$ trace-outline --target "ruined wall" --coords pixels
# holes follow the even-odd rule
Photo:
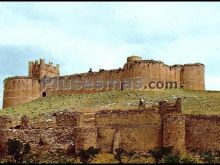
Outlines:
[[[112,152],[117,148],[121,147],[127,150],[132,150],[138,152],[145,152],[150,149],[157,147],[168,146],[173,146],[175,150],[181,153],[189,152],[193,149],[208,150],[219,150],[220,146],[220,116],[190,115],[181,114],[181,100],[177,99],[175,103],[160,102],[159,106],[153,106],[143,110],[138,109],[126,110],[103,110],[95,113],[89,112],[90,113],[68,112],[64,111],[55,113],[56,121],[52,124],[42,124],[48,126],[38,126],[34,123],[30,124],[27,116],[23,116],[21,119],[21,125],[17,128],[11,125],[12,121],[6,116],[0,116],[0,142],[4,142],[9,138],[17,138],[25,142],[29,142],[34,150],[45,146],[49,150],[55,151],[57,149],[67,150],[68,145],[73,144],[76,152],[82,148],[86,149],[92,146],[98,148],[105,152]],[[42,147],[42,138],[45,144]]]
[[[176,152],[185,153],[185,116],[179,113],[170,113],[163,116],[163,146],[173,146]]]
[[[61,113],[56,113],[56,125],[59,127],[74,127],[79,126],[80,121],[80,117],[81,113],[77,112],[59,112]]]
[[[11,121],[9,117],[4,116],[0,116],[0,133],[1,131],[0,138],[1,136],[0,143],[6,144],[4,143],[6,143],[8,139],[12,139],[15,138],[23,142],[29,143],[32,151],[49,151],[50,153],[60,151],[66,152],[69,145],[74,145],[76,142],[76,136],[78,132],[78,128],[74,127],[75,126],[63,120],[64,119],[68,116],[73,117],[72,121],[74,121],[75,117],[79,113],[71,113],[65,114],[67,113],[63,114],[59,114],[56,116],[57,120],[56,124],[51,126],[47,127],[41,125],[36,127],[38,124],[30,122],[28,119],[26,124],[30,126],[31,127],[22,127],[23,122],[24,122],[23,118],[28,116],[22,116],[20,126],[16,126],[16,127],[13,126]],[[40,124],[44,124],[46,123],[42,123]],[[61,120],[59,119],[64,118]],[[62,124],[60,123],[63,122]]]
[[[166,101],[160,101],[159,103],[159,107],[158,105],[160,115],[163,116],[170,113],[181,113],[182,103],[182,102],[181,98],[177,98],[175,102],[173,103],[169,103]]]
[[[214,116],[196,115],[186,115],[186,142],[185,142],[187,150],[195,149],[196,148],[202,150],[210,150],[208,149],[215,150],[219,150],[220,148],[220,116]]]
[[[59,129],[61,128],[65,129],[68,127],[74,129],[74,139],[75,151],[77,152],[81,149],[87,149],[92,146],[96,148],[97,146],[97,128],[95,124],[95,120],[94,115],[93,113],[89,113],[69,112],[59,112],[61,113],[56,113],[56,125]]]
[[[40,97],[40,84],[38,80],[37,79],[33,79],[26,77],[12,77],[14,78],[9,78],[4,80],[4,91],[3,104],[3,108],[5,108],[17,105],[31,101]]]
[[[131,150],[143,152],[147,150],[156,146],[162,146],[162,128],[161,124],[162,124],[161,118],[157,111],[152,109],[145,110],[136,110],[122,111],[118,110],[108,111],[109,110],[99,112],[95,115],[97,128],[98,126],[97,133],[98,133],[97,138],[99,148],[103,151],[112,152],[115,148],[122,147],[128,150]]]
[[[5,134],[5,140],[9,139],[10,138],[15,138],[21,141],[25,142],[30,143],[31,149],[34,150],[42,150],[43,147],[47,148],[47,150],[51,151],[55,151],[58,149],[66,150],[68,146],[68,145],[76,143],[75,142],[75,138],[74,138],[76,133],[74,132],[77,131],[73,128],[55,128],[57,129],[52,128],[50,129],[29,129],[31,130],[25,129],[6,129],[4,130]],[[44,144],[40,144],[42,140]]]

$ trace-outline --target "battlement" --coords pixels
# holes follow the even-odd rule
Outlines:
[[[178,64],[170,66],[166,64],[161,61],[150,59],[143,59],[136,55],[134,55],[127,57],[127,60],[122,68],[106,70],[104,68],[93,72],[91,68],[88,72],[59,76],[59,65],[53,65],[53,62],[46,63],[44,59],[41,59],[29,62],[29,72],[28,76],[18,76],[7,78],[4,83],[4,101],[3,108],[16,105],[30,101],[41,97],[57,95],[61,95],[79,93],[88,93],[112,90],[124,90],[121,84],[126,81],[135,78],[143,78],[143,89],[148,89],[145,87],[149,87],[149,83],[153,81],[156,82],[176,82],[176,88],[180,88],[192,90],[205,90],[205,78],[204,76],[205,68],[204,64],[199,63],[189,64],[184,64],[182,65]],[[75,90],[70,83],[74,82],[74,80],[82,82],[87,82],[88,80],[92,82],[103,81],[106,85],[101,90],[91,89],[85,89]],[[52,85],[47,85],[45,79],[47,77],[56,77],[55,83]],[[116,86],[110,84],[111,81],[117,82]],[[16,97],[18,96],[22,96],[22,99]],[[111,85],[106,84],[108,83]]]
[[[48,64],[45,63],[45,59],[39,59],[41,60],[29,61],[29,73],[28,77],[33,78],[41,79],[42,78],[45,76],[51,77],[58,76],[59,74],[59,65],[54,66],[52,62],[48,62],[50,63]]]
[[[129,63],[130,62],[141,61],[143,59],[141,57],[134,55],[133,56],[127,57],[127,62]]]
[[[201,151],[211,150],[216,151],[220,149],[220,116],[216,115],[212,116],[207,115],[185,114],[181,112],[181,99],[179,98],[172,102],[162,101],[157,104],[141,109],[137,108],[124,110],[119,110],[102,109],[91,112],[84,112],[73,109],[62,109],[53,113],[47,121],[35,121],[25,115],[20,118],[20,124],[12,122],[11,116],[0,116],[0,143],[6,143],[8,138],[16,138],[22,141],[29,142],[33,151],[39,151],[39,142],[47,142],[48,149],[51,151],[55,151],[55,149],[66,149],[69,144],[72,144],[77,154],[82,149],[87,149],[90,147],[100,148],[102,152],[112,152],[119,147],[129,151],[133,151],[137,153],[142,153],[147,151],[150,149],[160,147],[173,147],[174,151],[182,155],[187,154],[191,154],[194,149]]]
[[[191,63],[187,64],[182,65],[184,66],[204,66],[204,64],[200,63]]]

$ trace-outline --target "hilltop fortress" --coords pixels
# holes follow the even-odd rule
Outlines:
[[[5,108],[28,102],[42,97],[54,95],[59,95],[77,93],[88,93],[104,91],[111,90],[125,90],[127,80],[129,80],[137,78],[141,78],[142,85],[142,89],[148,89],[150,82],[176,82],[176,88],[181,88],[191,90],[205,90],[204,75],[204,65],[200,63],[169,66],[160,61],[148,60],[142,60],[142,58],[138,56],[131,56],[127,58],[127,61],[122,68],[111,70],[106,70],[102,69],[98,72],[92,72],[92,70],[86,73],[69,75],[64,76],[60,76],[59,71],[59,65],[54,66],[50,61],[47,65],[43,59],[29,62],[29,67],[28,76],[18,76],[6,78],[4,81],[4,87],[3,108]],[[71,80],[78,81],[93,81],[91,82],[98,81],[96,82],[105,81],[115,81],[117,85],[112,86],[111,82],[108,87],[104,86],[100,89],[93,89],[82,88],[78,89],[70,88],[73,81]]]
[[[123,148],[130,151],[145,153],[150,149],[157,147],[162,147],[173,146],[174,150],[182,154],[191,153],[196,150],[201,151],[218,151],[220,147],[220,116],[186,114],[182,112],[182,98],[176,98],[175,102],[161,101],[154,105],[143,108],[131,108],[127,110],[115,109],[116,110],[104,109],[93,111],[81,112],[74,108],[64,109],[51,113],[48,120],[29,121],[29,117],[25,115],[21,117],[20,124],[14,123],[12,118],[8,115],[4,115],[0,116],[0,143],[6,144],[8,138],[15,138],[30,144],[33,151],[47,150],[54,153],[60,151],[66,153],[71,145],[76,153],[83,149],[87,149],[92,146],[96,148],[100,148],[102,152],[114,152],[116,148]],[[205,90],[204,77],[204,65],[199,63],[193,64],[177,65],[169,66],[161,62],[152,60],[143,60],[139,57],[135,56],[127,57],[127,61],[123,67],[115,70],[101,70],[98,72],[92,72],[91,70],[87,73],[63,76],[59,76],[59,66],[53,66],[52,63],[46,64],[44,60],[37,61],[29,63],[29,75],[26,77],[15,77],[7,78],[4,83],[5,87],[4,96],[4,107],[8,107],[13,106],[33,100],[41,97],[74,93],[86,93],[110,90],[126,90],[124,85],[127,80],[144,77],[143,86],[144,91],[151,81],[160,82],[164,82],[173,81],[177,82],[177,88],[181,88],[191,90]],[[114,88],[105,86],[100,90],[82,88],[78,90],[72,88],[68,83],[73,81],[68,80],[86,81],[115,80],[120,84]]]

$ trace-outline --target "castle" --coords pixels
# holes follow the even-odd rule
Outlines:
[[[134,78],[143,78],[143,88],[141,89],[146,89],[151,81],[158,82],[176,82],[176,88],[180,88],[192,90],[205,90],[204,73],[204,65],[200,63],[169,66],[160,61],[148,60],[142,60],[142,58],[138,56],[131,56],[127,58],[127,61],[122,68],[111,70],[106,70],[102,69],[98,72],[92,72],[91,70],[87,73],[68,75],[64,76],[60,76],[59,71],[59,65],[54,66],[50,61],[47,65],[43,59],[29,62],[29,69],[28,76],[18,76],[6,78],[4,81],[4,87],[3,108],[5,108],[28,102],[36,99],[42,97],[54,95],[58,95],[76,93],[87,93],[111,90],[122,90],[124,89],[122,84],[128,80]],[[108,86],[109,87],[104,86],[101,90],[93,89],[87,89],[83,88],[79,90],[73,89],[69,87],[67,91],[66,85],[70,79],[78,81],[100,81],[98,80],[106,81],[110,81],[114,80],[119,83],[116,87]],[[59,89],[55,83],[49,85],[46,83],[49,77],[50,81],[57,82]]]
[[[182,106],[181,99],[178,97],[174,103],[169,103],[163,100],[156,105],[142,109],[117,110],[111,110],[105,109],[97,111],[83,112],[78,112],[77,109],[69,109],[55,112],[50,116],[50,120],[38,121],[29,121],[22,116],[20,125],[14,125],[10,116],[0,116],[0,142],[6,143],[8,138],[16,138],[29,143],[33,150],[44,150],[45,148],[51,151],[62,150],[66,151],[69,145],[73,144],[76,152],[80,149],[92,146],[99,148],[105,152],[113,152],[117,148],[121,147],[127,150],[138,152],[144,152],[155,147],[169,146],[173,146],[175,150],[181,153],[188,153],[195,149],[204,150],[219,150],[220,146],[220,116],[184,114],[181,112]],[[59,76],[59,66],[53,66],[52,63],[46,64],[44,60],[37,61],[29,63],[29,73],[28,77],[15,77],[7,78],[4,83],[5,87],[4,96],[4,107],[14,106],[23,103],[42,97],[54,95],[59,95],[73,93],[82,93],[97,92],[99,91],[82,89],[78,90],[71,89],[67,89],[65,82],[70,79],[77,80],[117,80],[122,83],[130,78],[145,77],[144,82],[144,86],[148,85],[150,81],[177,81],[177,88],[193,90],[205,90],[204,77],[204,65],[199,63],[193,64],[177,65],[169,66],[159,61],[147,60],[143,60],[139,57],[135,56],[127,57],[127,63],[121,68],[113,70],[94,72],[90,71],[87,73],[64,76]],[[101,91],[111,90],[113,89],[104,87]],[[120,84],[116,90],[124,90]],[[58,83],[59,88],[52,82],[54,81]],[[41,143],[42,139],[46,142],[43,146]]]

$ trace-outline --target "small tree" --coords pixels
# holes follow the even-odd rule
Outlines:
[[[115,151],[114,158],[118,161],[119,161],[120,164],[124,163],[122,161],[122,157],[126,155],[128,153],[122,148],[116,148]]]
[[[76,153],[75,149],[75,145],[74,144],[70,144],[67,148],[66,153],[68,154],[66,155],[72,156],[70,155],[75,155]]]
[[[135,153],[134,151],[129,151],[128,153],[127,151],[128,161],[129,161],[134,157]]]
[[[115,149],[115,151],[114,156],[115,160],[119,161],[120,164],[123,164],[122,158],[124,157],[122,156],[127,156],[128,158],[127,163],[134,157],[135,153],[134,151],[126,151],[126,150],[122,148],[119,148]]]
[[[200,152],[200,157],[202,157],[205,162],[210,163],[214,163],[215,159],[215,156],[211,150],[207,150],[209,151]]]
[[[170,154],[172,155],[165,156],[163,159],[163,163],[168,164],[196,164],[196,160],[191,158],[183,157],[182,157],[178,154]]]
[[[197,163],[195,159],[189,158],[182,158],[181,161],[181,163],[186,164],[196,164]]]
[[[89,147],[87,150],[81,149],[78,154],[79,158],[80,156],[80,160],[83,164],[87,164],[93,160],[96,154],[97,155],[100,151],[100,149],[97,149],[93,147]]]
[[[7,153],[12,156],[13,160],[15,160],[16,163],[22,163],[25,156],[29,154],[31,149],[30,145],[28,144],[30,143],[24,143],[24,144],[18,140],[16,139],[8,139],[7,144]]]
[[[217,160],[217,163],[220,163],[220,150],[216,150],[218,151],[215,151],[215,155]]]
[[[175,154],[173,155],[169,155],[164,157],[163,160],[164,158],[164,163],[169,164],[175,164],[180,163],[181,160],[180,155]]]
[[[169,147],[160,147],[149,150],[150,155],[154,158],[156,163],[159,163],[160,160],[165,157],[171,154],[172,152],[173,147],[171,146],[167,146]]]

